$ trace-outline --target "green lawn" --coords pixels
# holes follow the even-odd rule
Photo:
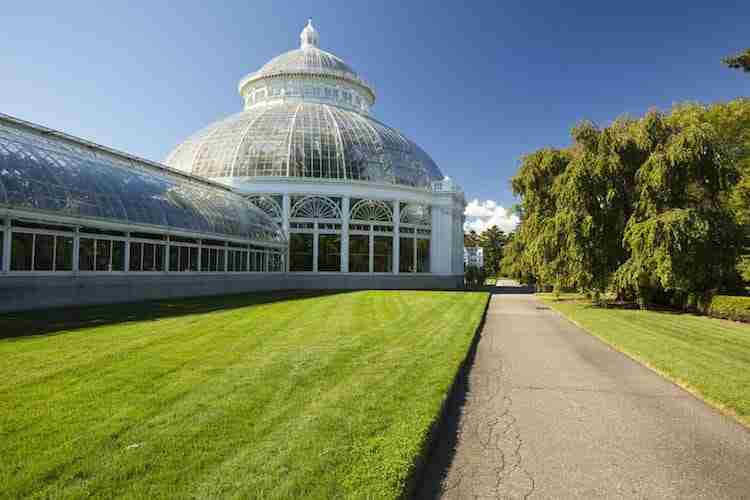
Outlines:
[[[750,427],[750,325],[688,314],[627,309],[601,308],[592,307],[590,303],[568,296],[556,302],[550,294],[541,294],[544,301],[588,331],[611,345],[643,362],[717,406],[735,415],[741,421]]]
[[[78,310],[0,316],[0,406],[0,497],[205,497],[324,498],[347,497],[391,498],[399,495],[456,372],[466,354],[488,298],[486,293],[372,291],[319,295],[249,295],[87,308]]]

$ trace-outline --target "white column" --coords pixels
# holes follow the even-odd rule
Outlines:
[[[370,224],[369,233],[369,245],[368,252],[369,260],[368,258],[369,264],[369,273],[372,273],[374,270],[374,233],[373,226],[374,225]]]
[[[395,274],[399,274],[400,258],[400,200],[393,200],[393,230],[394,234],[393,239],[393,268],[392,272]]]
[[[126,232],[125,235],[126,238],[124,248],[124,272],[129,272],[130,262],[130,232]]]
[[[449,258],[447,248],[452,245],[452,241],[446,241],[447,234],[442,230],[442,226],[445,215],[445,210],[442,206],[432,205],[430,210],[431,214],[430,254],[431,265],[430,270],[431,273],[442,272],[449,270]]]
[[[314,222],[313,255],[313,272],[318,272],[318,263],[319,251],[318,247],[319,245],[319,241],[318,222]]]
[[[171,254],[170,243],[171,239],[169,235],[166,236],[165,253],[164,270],[165,274],[170,272],[170,252]]]
[[[341,240],[341,272],[345,273],[349,272],[349,231],[350,209],[350,197],[342,197],[342,217]]]
[[[0,261],[0,272],[7,272],[10,270],[11,246],[12,231],[11,230],[11,221],[10,216],[4,220],[4,224],[5,232],[4,230],[3,249],[3,258],[1,263]]]
[[[285,236],[288,242],[290,241],[290,221],[291,203],[291,199],[289,194],[284,194],[282,200],[282,229]],[[289,248],[289,244],[285,252],[284,267],[283,271],[289,272],[289,263],[290,259]]]
[[[80,269],[79,267],[80,255],[80,228],[76,226],[74,230],[73,245],[73,255],[72,270],[74,274],[78,273]]]

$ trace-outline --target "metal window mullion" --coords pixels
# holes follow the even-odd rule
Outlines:
[[[52,268],[52,272],[56,271],[56,258],[57,240],[58,236],[53,236],[53,251]]]

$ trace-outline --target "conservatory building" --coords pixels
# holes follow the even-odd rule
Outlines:
[[[309,22],[302,32],[300,47],[277,57],[239,82],[244,110],[213,123],[176,146],[162,165],[0,113],[0,311],[81,304],[278,289],[455,288],[463,287],[463,193],[417,144],[370,115],[376,94],[371,86],[338,57],[319,48],[318,32]]]
[[[309,22],[300,35],[300,46],[275,58],[239,82],[239,92],[245,109],[203,128],[174,149],[164,161],[169,167],[228,186],[240,193],[281,226],[289,241],[287,269],[297,286],[358,288],[362,287],[455,288],[463,285],[463,214],[465,203],[461,190],[443,174],[427,153],[398,131],[375,119],[369,112],[376,99],[374,88],[338,57],[320,48],[318,31]]]

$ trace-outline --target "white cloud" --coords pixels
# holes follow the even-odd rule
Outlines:
[[[464,231],[475,230],[478,234],[495,224],[498,228],[507,233],[513,230],[519,222],[519,218],[509,210],[499,205],[494,200],[486,200],[481,202],[477,199],[473,199],[468,204],[465,210],[466,221],[464,225]]]

